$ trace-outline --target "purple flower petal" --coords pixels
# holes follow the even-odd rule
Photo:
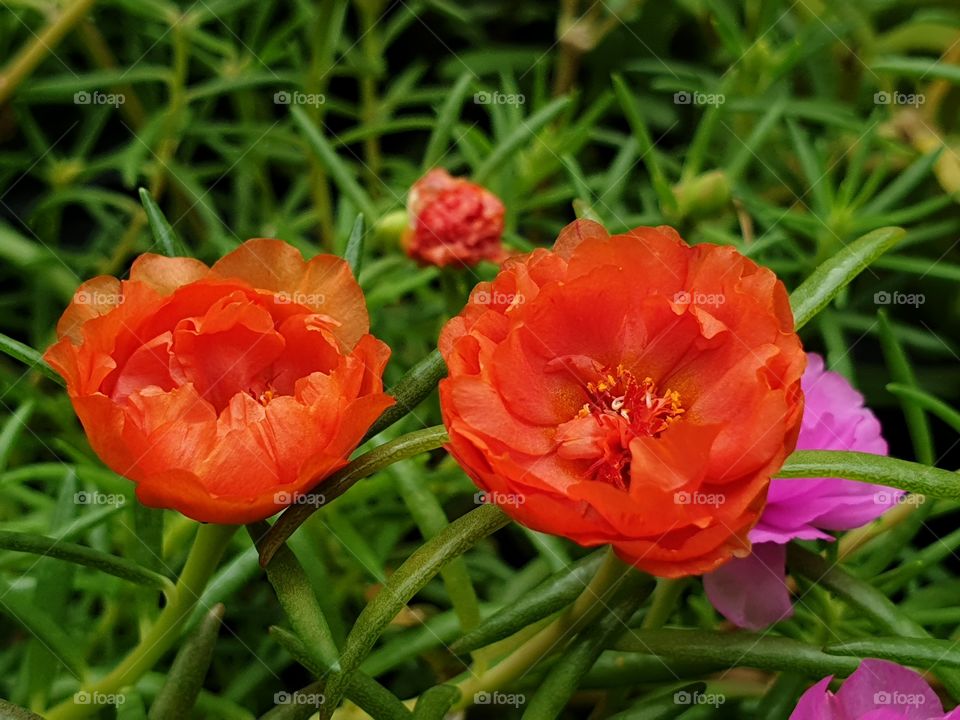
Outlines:
[[[754,544],[752,553],[744,558],[735,558],[715,571],[703,576],[705,591],[711,603],[722,615],[739,627],[759,630],[791,616],[793,612],[789,591],[785,582],[785,568],[786,550],[784,545],[773,543]]]
[[[940,700],[922,677],[914,671],[884,660],[865,659],[834,695],[827,690],[832,677],[825,678],[804,692],[789,720],[955,720],[960,717],[955,711],[944,716]]]
[[[836,695],[836,699],[850,718],[858,718],[873,710],[889,709],[897,714],[890,716],[909,720],[927,720],[941,717],[943,713],[942,704],[923,677],[914,671],[889,661],[870,659],[864,659],[854,673],[845,681]]]
[[[781,479],[771,481],[766,508],[758,524],[749,536],[753,542],[787,542],[792,539],[829,539],[824,530],[846,530],[861,526],[878,517],[900,500],[903,491],[837,478],[814,478],[810,479]],[[863,397],[839,374],[825,370],[822,357],[808,352],[808,365],[802,380],[805,397],[805,408],[797,449],[853,450],[878,454],[887,454],[887,445],[881,434],[880,424],[870,410],[864,406]]]
[[[831,702],[832,697],[828,688],[834,676],[828,676],[809,688],[800,698],[789,720],[847,720],[843,716],[836,713],[832,707]]]
[[[704,578],[708,597],[720,613],[739,626],[759,629],[790,615],[789,594],[784,583],[784,548],[768,549],[796,540],[834,539],[827,531],[852,530],[874,520],[900,501],[903,494],[900,490],[836,478],[774,479],[770,484],[766,506],[760,520],[749,536],[754,545],[754,553],[767,553],[774,562],[735,560]],[[881,434],[880,424],[864,403],[863,397],[839,374],[825,370],[823,358],[813,353],[807,353],[808,365],[802,379],[805,407],[797,449],[851,450],[879,454],[887,454],[887,445]]]

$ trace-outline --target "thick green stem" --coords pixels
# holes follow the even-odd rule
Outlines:
[[[440,269],[440,284],[445,303],[447,316],[453,317],[462,311],[469,296],[469,290],[462,271],[462,267],[451,266]]]
[[[851,451],[799,450],[789,456],[775,477],[782,478],[803,478],[836,477],[900,489],[911,493],[952,500],[960,500],[960,476],[956,473],[939,468],[889,457]]]
[[[422,475],[412,463],[409,461],[395,464],[392,469],[396,479],[398,489],[411,515],[425,539],[429,540],[449,525],[445,511],[437,498],[426,484]],[[481,618],[479,603],[464,558],[456,558],[440,571],[454,610],[459,619],[462,633],[466,633],[474,629],[480,624]]]
[[[427,397],[434,391],[440,380],[446,374],[447,369],[439,350],[434,350],[405,374],[388,392],[396,401],[395,405],[387,409],[370,428],[363,440],[365,442],[410,413]],[[4,350],[0,345],[0,351]]]
[[[96,711],[99,698],[117,694],[122,688],[133,684],[155,665],[180,637],[180,629],[191,614],[208,580],[216,568],[227,545],[237,528],[233,526],[207,524],[200,526],[183,570],[166,606],[150,629],[133,650],[116,668],[103,678],[80,689],[91,701],[83,704],[76,703],[73,697],[52,709],[46,716],[50,720],[71,720],[87,717]]]
[[[652,597],[652,602],[642,624],[643,629],[659,629],[665,624],[674,610],[678,599],[686,584],[683,578],[675,579],[663,578],[658,581]]]

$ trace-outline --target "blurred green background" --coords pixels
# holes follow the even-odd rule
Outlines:
[[[439,166],[489,186],[507,205],[506,244],[519,251],[546,245],[577,215],[600,219],[613,232],[639,225],[672,224],[690,241],[729,244],[775,270],[792,289],[825,259],[873,228],[902,224],[909,234],[803,331],[804,342],[855,382],[881,417],[894,455],[951,468],[960,466],[955,429],[908,406],[905,418],[900,384],[960,405],[960,138],[960,7],[951,1],[853,0],[526,1],[240,0],[8,0],[0,11],[0,103],[0,332],[41,352],[53,341],[55,322],[81,280],[103,273],[123,275],[136,254],[156,250],[137,192],[148,187],[191,253],[210,263],[248,237],[280,237],[309,253],[342,252],[359,213],[365,218],[361,276],[376,333],[393,348],[388,385],[433,349],[442,323],[493,265],[447,272],[416,266],[398,247],[407,189],[428,167]],[[132,502],[95,507],[74,501],[83,490],[132,496],[130,484],[108,473],[91,453],[63,391],[34,370],[3,356],[0,367],[0,520],[4,528],[70,539],[165,572],[181,563],[194,525],[169,513],[164,526]],[[110,668],[122,657],[155,607],[150,590],[34,555],[0,551],[0,696],[39,710],[77,686],[57,651],[63,643],[94,667]],[[474,506],[472,484],[440,453],[366,480],[308,524],[293,543],[340,638],[374,588],[422,540],[404,505],[403,481],[420,473],[452,519]],[[264,629],[283,618],[245,537],[236,541],[212,599],[226,601],[227,619],[198,717],[247,717],[268,710],[276,691],[304,686],[311,678]],[[449,599],[438,580],[421,593],[409,618],[400,618],[365,668],[403,698],[464,669],[442,645],[457,636]],[[512,526],[467,558],[485,608],[508,603],[582,551]],[[905,563],[952,530],[951,507],[931,505],[890,544],[864,556],[865,575]],[[895,589],[902,606],[947,607],[960,589],[952,534],[947,552]],[[641,679],[620,678],[609,693],[601,680],[576,699],[570,717],[584,717],[601,692],[609,715],[640,690]],[[710,628],[718,620],[693,582],[676,621]],[[433,397],[388,435],[440,422]],[[725,717],[754,717],[748,699],[695,711]],[[163,663],[137,689],[148,699],[162,681]],[[31,608],[54,635],[29,633]],[[469,717],[502,716],[508,709],[478,707]],[[793,633],[803,636],[806,609],[799,610]],[[931,630],[949,637],[953,627],[940,619]]]

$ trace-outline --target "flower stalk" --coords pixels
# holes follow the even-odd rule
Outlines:
[[[266,567],[276,552],[291,535],[301,525],[321,506],[344,493],[358,481],[404,459],[441,447],[449,440],[444,426],[435,426],[407,434],[386,443],[355,459],[339,471],[325,479],[321,485],[305,494],[301,502],[291,506],[281,514],[259,546],[261,567]]]
[[[455,709],[461,710],[472,705],[476,694],[499,689],[518,679],[549,654],[565,645],[567,639],[571,638],[592,621],[605,605],[604,600],[613,590],[626,573],[632,571],[610,550],[591,581],[572,605],[555,619],[499,663],[480,674],[471,673],[457,685],[461,693],[460,701],[455,705]]]
[[[217,566],[238,526],[228,525],[206,524],[200,526],[178,582],[169,596],[167,604],[154,623],[127,657],[105,677],[81,688],[76,695],[53,708],[46,716],[50,720],[74,720],[88,716],[97,709],[98,698],[117,694],[122,688],[134,684],[159,661],[180,637],[180,631],[196,605],[204,588]],[[89,703],[80,704],[74,700],[81,693],[90,699]]]
[[[48,55],[52,53],[66,35],[80,23],[94,5],[96,0],[75,0],[64,8],[54,21],[45,28],[11,60],[0,76],[0,104],[5,103],[19,86]]]

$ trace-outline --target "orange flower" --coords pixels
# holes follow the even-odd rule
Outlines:
[[[344,260],[321,254],[306,263],[295,248],[279,240],[251,239],[209,268],[196,259],[141,255],[133,264],[128,281],[103,275],[83,283],[57,325],[59,340],[44,356],[66,380],[68,392],[94,450],[112,470],[136,482],[138,499],[150,507],[173,508],[198,521],[242,524],[269,516],[344,463],[371,424],[394,401],[383,392],[381,375],[389,355],[389,347],[368,333],[368,317],[361,290]]]
[[[403,232],[402,243],[407,253],[422,264],[442,266],[453,264],[473,265],[484,259],[499,263],[505,256],[501,243],[504,226],[504,207],[500,199],[483,187],[460,178],[455,178],[442,169],[434,169],[421,178],[411,189],[408,200],[408,213],[412,225]]]
[[[565,536],[585,546],[611,544],[622,559],[648,572],[667,577],[704,573],[749,550],[747,535],[764,506],[769,480],[795,446],[804,404],[799,380],[806,364],[783,284],[772,273],[727,247],[686,244],[670,227],[640,228],[612,237],[597,223],[579,220],[563,230],[553,252],[542,249],[508,260],[494,282],[477,285],[465,310],[445,326],[439,344],[450,374],[440,385],[441,407],[450,438],[449,450],[488,497],[521,523],[540,531]]]

